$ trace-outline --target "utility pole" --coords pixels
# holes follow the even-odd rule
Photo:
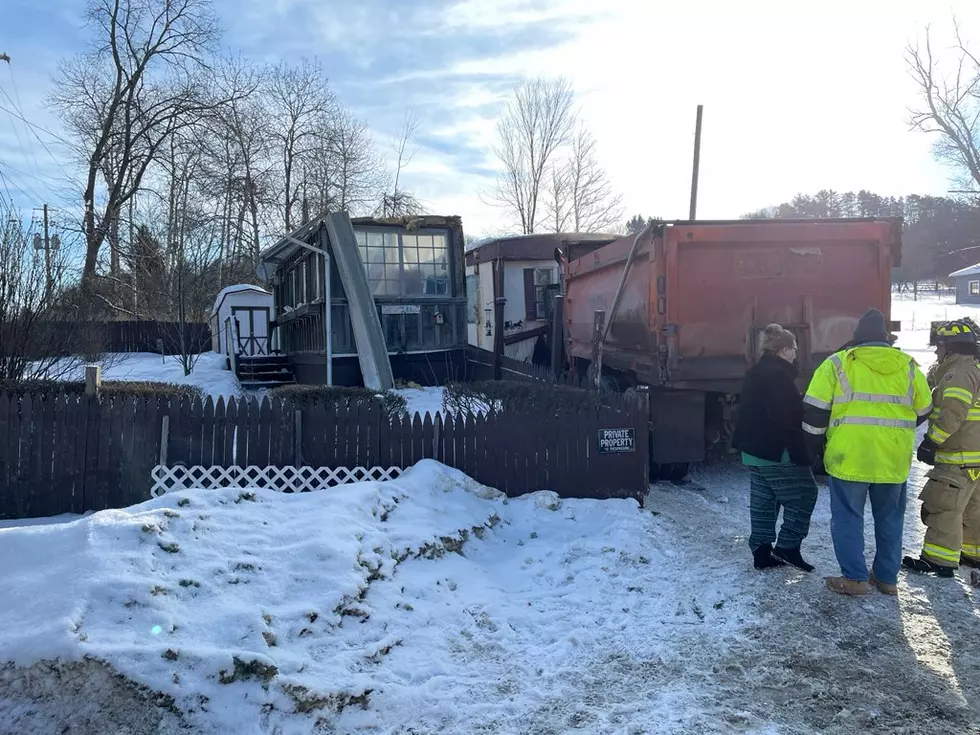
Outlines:
[[[50,302],[54,289],[54,282],[52,270],[51,255],[51,249],[60,250],[60,238],[56,235],[51,239],[49,232],[49,221],[48,204],[43,204],[43,236],[37,233],[34,236],[34,245],[35,251],[44,250],[45,256],[45,298],[46,302]]]
[[[46,300],[49,305],[53,289],[53,282],[51,266],[51,258],[50,249],[51,245],[49,235],[49,227],[48,206],[45,202],[43,206],[43,218],[44,240],[46,283]]]
[[[694,155],[691,194],[689,219],[693,222],[696,218],[700,156],[703,105],[698,105],[697,110]]]
[[[0,52],[0,61],[4,61],[10,64],[11,60],[8,54]]]

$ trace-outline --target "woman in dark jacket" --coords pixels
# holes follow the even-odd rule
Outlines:
[[[762,343],[763,353],[759,361],[747,374],[740,398],[737,421],[732,444],[742,455],[743,463],[750,469],[750,505],[751,533],[749,541],[757,570],[788,564],[809,572],[814,569],[801,556],[800,547],[809,530],[811,516],[817,500],[817,490],[802,430],[803,408],[802,397],[794,382],[797,375],[795,364],[797,347],[794,335],[776,323],[765,328]],[[783,520],[777,543],[776,524],[781,506],[783,510]]]

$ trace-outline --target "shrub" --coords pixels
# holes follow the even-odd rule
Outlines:
[[[380,400],[384,409],[390,416],[400,417],[407,412],[407,401],[403,396],[393,391],[376,392],[368,388],[313,385],[287,385],[273,389],[270,393],[273,397],[288,400],[301,404],[341,404],[348,407]]]
[[[617,395],[539,381],[480,381],[469,383],[453,383],[445,386],[443,404],[446,411],[453,414],[479,414],[505,410],[512,413],[554,413],[589,408],[596,409],[602,406],[619,406],[621,400]]]
[[[201,400],[203,394],[197,386],[145,381],[140,382],[108,381],[101,384],[100,395],[111,397],[167,398],[174,399],[185,398]],[[85,393],[85,383],[76,381],[66,382],[47,380],[35,380],[31,381],[0,381],[0,392],[7,392],[19,395],[33,394],[52,395],[80,395]]]

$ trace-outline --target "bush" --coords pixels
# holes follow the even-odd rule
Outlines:
[[[303,404],[341,404],[348,407],[380,400],[385,411],[392,417],[400,417],[407,412],[407,401],[403,396],[393,391],[376,392],[368,388],[313,385],[286,385],[271,390],[270,395],[276,398],[284,399]]]
[[[603,406],[618,406],[621,401],[616,395],[538,381],[481,381],[469,383],[452,383],[444,387],[443,409],[454,415],[471,413],[476,415],[505,410],[511,413],[547,413],[552,414],[565,411],[574,411],[584,408],[596,409]]]
[[[142,382],[108,381],[102,383],[100,391],[101,396],[116,397],[162,398],[176,399],[185,398],[201,400],[202,396],[201,390],[195,386],[146,381]],[[33,381],[0,381],[0,392],[7,392],[19,395],[32,394],[53,395],[80,395],[85,393],[85,382],[74,381],[31,380]]]

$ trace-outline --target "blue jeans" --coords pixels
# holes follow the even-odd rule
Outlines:
[[[876,581],[895,585],[901,564],[904,523],[907,500],[907,483],[897,484],[879,484],[851,482],[829,477],[832,518],[831,533],[836,555],[843,576],[854,581],[867,581],[869,577],[864,552],[864,508],[869,494],[874,518],[876,549],[873,570]]]

